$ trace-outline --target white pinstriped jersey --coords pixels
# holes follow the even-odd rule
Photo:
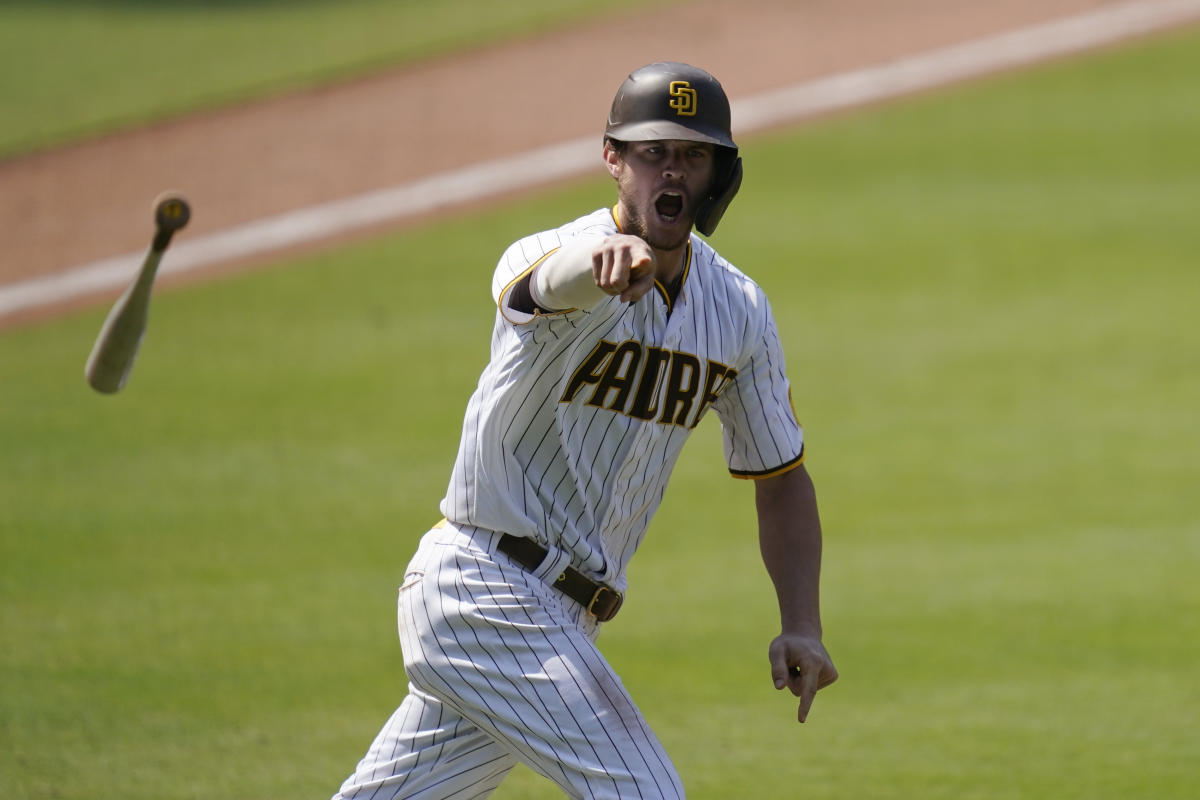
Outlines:
[[[506,249],[494,273],[492,291],[499,308],[492,337],[490,359],[468,404],[460,447],[441,510],[451,522],[531,537],[542,544],[570,552],[576,567],[622,590],[625,568],[662,499],[671,472],[685,440],[710,407],[719,414],[728,469],[737,477],[763,477],[793,468],[803,460],[803,437],[792,410],[783,354],[771,309],[761,288],[696,235],[691,235],[683,284],[673,306],[661,285],[632,305],[610,296],[591,309],[529,316],[508,307],[508,290],[550,253],[576,237],[603,237],[620,232],[614,209],[602,209],[555,229],[523,238]]]

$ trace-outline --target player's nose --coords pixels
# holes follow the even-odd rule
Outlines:
[[[662,176],[670,180],[681,181],[686,177],[686,168],[685,163],[682,157],[677,155],[672,155],[665,160],[662,166]]]

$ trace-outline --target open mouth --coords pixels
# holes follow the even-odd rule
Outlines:
[[[683,211],[684,207],[684,199],[681,193],[673,191],[666,191],[657,198],[654,204],[656,212],[666,221],[675,221]]]

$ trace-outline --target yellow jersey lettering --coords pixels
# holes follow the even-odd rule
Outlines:
[[[629,416],[643,420],[653,419],[658,413],[657,397],[659,388],[664,374],[670,363],[671,352],[657,347],[649,347],[645,349],[643,370],[633,402],[628,412]]]
[[[706,412],[709,405],[716,401],[726,387],[738,375],[737,371],[715,361],[708,359],[703,391],[700,398],[700,402],[689,428],[695,428]]]
[[[559,402],[571,402],[579,391],[587,384],[595,384],[599,382],[604,374],[606,362],[611,358],[612,354],[617,348],[616,344],[601,339],[595,347],[574,372]]]
[[[690,411],[699,389],[700,361],[695,355],[679,352],[673,352],[671,362],[670,371],[663,404],[663,412],[659,420],[660,423],[685,426]]]
[[[626,341],[616,348],[611,357],[607,359],[607,365],[591,397],[588,401],[588,405],[599,407],[606,407],[610,410],[623,412],[633,385],[633,379],[641,359],[642,349],[637,341]],[[615,390],[616,395],[611,402],[606,402],[609,394]]]

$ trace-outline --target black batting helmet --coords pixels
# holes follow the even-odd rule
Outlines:
[[[740,186],[742,177],[742,162],[731,134],[731,118],[729,101],[719,82],[704,70],[680,62],[656,62],[632,72],[617,91],[607,119],[605,137],[620,141],[679,140],[703,142],[715,145],[717,155],[713,182],[708,197],[700,204],[695,221],[696,229],[706,236],[711,235]]]

